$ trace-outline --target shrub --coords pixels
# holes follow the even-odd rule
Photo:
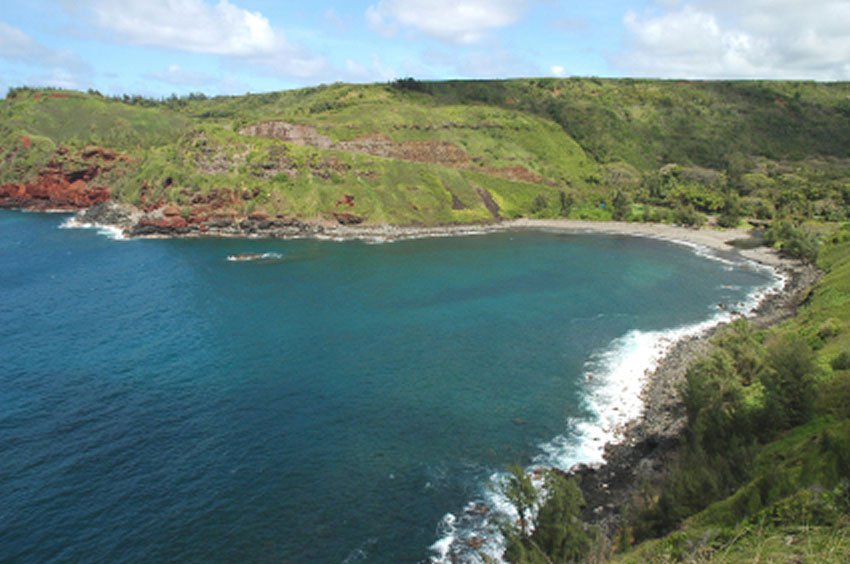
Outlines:
[[[841,325],[840,321],[834,318],[829,318],[822,323],[818,329],[817,335],[819,339],[825,341],[835,337],[841,333]]]
[[[746,319],[741,318],[732,322],[727,330],[721,333],[716,340],[718,346],[731,355],[735,369],[742,384],[747,386],[756,380],[763,364],[764,358],[764,348],[757,338],[753,328]]]
[[[850,369],[850,352],[846,351],[841,351],[831,362],[831,367],[835,370],[846,370]]]
[[[568,217],[572,208],[575,203],[575,199],[572,194],[569,194],[563,190],[559,192],[560,214],[563,217]]]
[[[832,415],[839,418],[846,418],[850,417],[850,373],[839,373],[834,375],[832,379],[819,385],[818,393],[818,412]],[[835,360],[844,356],[844,359],[850,362],[850,356],[846,352],[833,360],[833,367],[835,368]]]
[[[784,429],[804,423],[809,420],[813,412],[815,396],[814,377],[814,354],[807,342],[798,336],[789,334],[772,340],[767,346],[766,368],[761,374],[760,378],[765,390],[765,414],[777,430]]]
[[[614,220],[622,220],[627,218],[631,210],[631,201],[626,193],[620,190],[618,190],[615,194],[612,201],[612,215]]]
[[[689,204],[687,205],[678,205],[674,213],[674,221],[683,225],[694,227],[699,227],[705,223],[705,217],[694,209],[696,208]]]
[[[579,517],[585,502],[580,489],[575,479],[569,479],[558,473],[550,471],[547,476],[547,486],[548,496],[539,511],[535,530],[531,537],[531,541],[548,555],[553,562],[570,562],[581,561],[591,548],[592,539]]]
[[[789,222],[785,220],[774,222],[765,234],[765,239],[768,244],[778,248],[784,254],[793,258],[797,258],[811,262],[816,262],[818,251],[818,240],[812,235],[795,226]]]
[[[548,202],[546,198],[543,194],[538,194],[534,199],[531,204],[530,210],[532,214],[537,214],[545,210],[548,206]]]
[[[743,212],[740,202],[736,195],[732,194],[728,194],[725,200],[722,212],[718,218],[718,223],[721,227],[730,228],[736,227],[739,223],[742,216]]]

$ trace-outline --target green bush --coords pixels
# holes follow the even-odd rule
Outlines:
[[[822,323],[818,329],[817,335],[819,339],[825,341],[835,337],[841,333],[841,322],[834,318],[829,318]]]
[[[705,222],[705,216],[696,211],[692,205],[688,204],[689,205],[678,205],[674,212],[674,222],[687,226],[696,227],[702,226]]]
[[[548,202],[544,194],[538,194],[534,199],[531,204],[530,210],[532,214],[538,214],[544,211],[548,206]]]
[[[765,390],[765,414],[775,430],[779,430],[802,424],[809,420],[813,413],[816,390],[814,384],[814,353],[806,341],[795,334],[789,334],[773,339],[767,346],[766,367],[762,372],[760,378]]]
[[[531,541],[548,555],[555,562],[580,562],[591,550],[592,537],[580,519],[580,512],[585,503],[582,493],[575,479],[568,479],[559,473],[550,470],[546,480],[548,496],[539,511],[535,530],[531,537]]]
[[[833,370],[846,370],[850,369],[850,352],[846,351],[843,351],[837,355],[830,363]]]
[[[559,198],[560,208],[559,212],[562,217],[568,217],[572,208],[575,203],[575,199],[573,195],[561,190],[559,193]]]
[[[765,239],[768,244],[777,248],[785,255],[793,258],[797,258],[811,262],[815,262],[818,254],[818,241],[816,237],[795,226],[791,223],[785,220],[781,220],[773,223],[765,234]]]
[[[818,395],[817,408],[819,413],[828,414],[838,418],[846,418],[850,417],[850,373],[846,372],[841,372],[836,374],[828,381],[820,384],[818,391]],[[850,356],[845,352],[833,360],[833,367],[835,370],[835,361],[843,357],[843,361],[850,362]],[[850,365],[840,364],[841,366],[850,367]],[[846,370],[845,367],[840,370]]]
[[[631,211],[631,200],[625,192],[618,190],[615,194],[612,200],[612,215],[614,220],[623,220],[627,218]]]

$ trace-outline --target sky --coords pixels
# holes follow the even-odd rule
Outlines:
[[[649,77],[695,79],[736,78],[850,80],[850,0],[606,0],[321,0],[295,1],[247,0],[0,0],[0,96],[13,86],[53,86],[75,89],[96,89],[105,94],[138,94],[157,97],[200,91],[209,95],[272,91],[333,82],[382,82],[405,77],[421,79],[538,77],[547,76]]]

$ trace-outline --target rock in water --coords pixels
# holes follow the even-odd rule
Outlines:
[[[76,217],[77,222],[91,224],[107,225],[119,227],[127,229],[137,224],[142,216],[141,210],[129,204],[116,203],[112,201],[108,201],[93,206],[79,212]]]

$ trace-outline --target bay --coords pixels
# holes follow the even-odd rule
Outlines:
[[[587,365],[630,332],[662,331],[705,321],[718,314],[717,303],[736,304],[772,279],[766,271],[710,259],[673,243],[629,237],[535,232],[515,232],[370,245],[362,242],[221,240],[111,240],[93,230],[58,229],[65,216],[0,212],[0,560],[166,561],[413,562],[428,559],[442,516],[481,496],[489,477],[511,463],[529,464],[555,440],[581,447],[575,423],[599,418],[588,399]],[[228,262],[229,254],[276,253],[280,258],[251,262]]]

